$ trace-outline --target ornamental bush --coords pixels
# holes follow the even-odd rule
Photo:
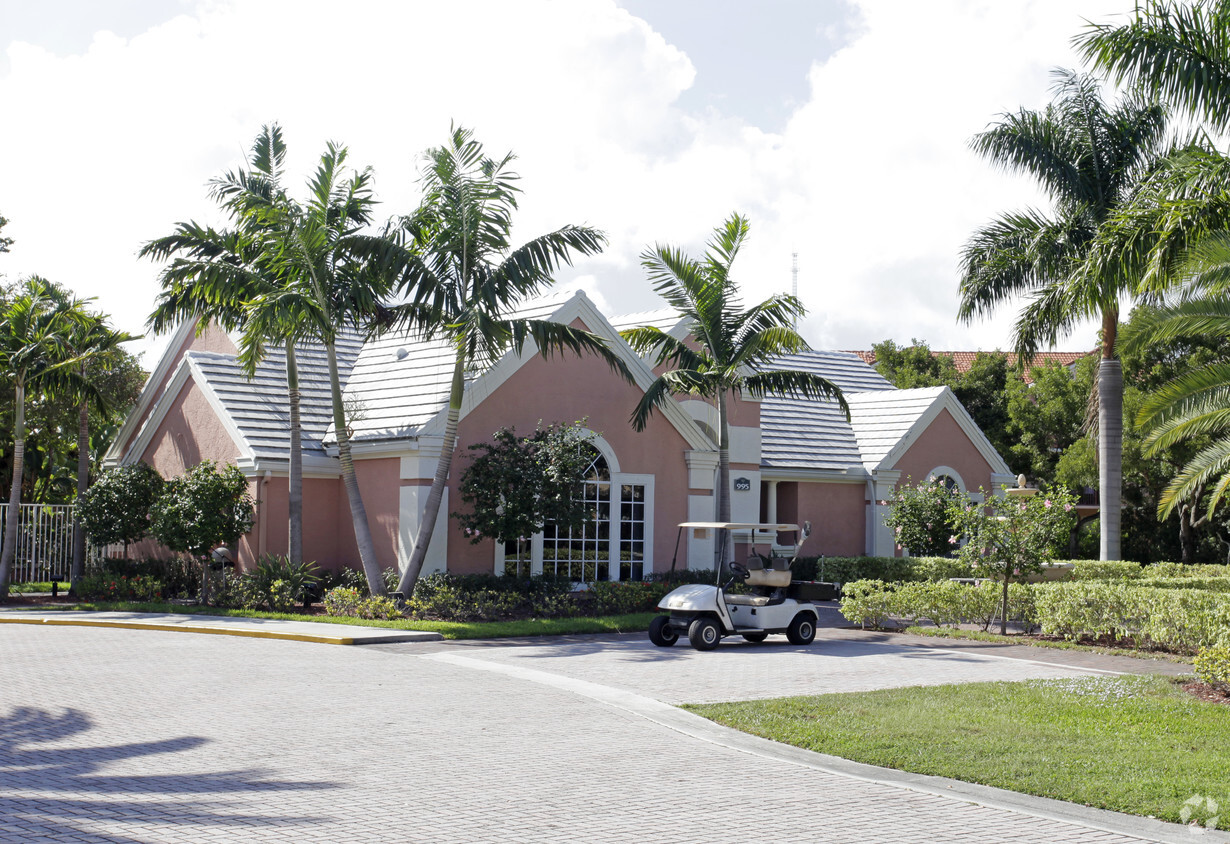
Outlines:
[[[654,611],[659,601],[674,588],[673,584],[658,582],[632,581],[626,582],[599,582],[592,583],[586,595],[592,599],[596,615],[618,615]]]
[[[144,462],[105,470],[77,501],[77,514],[92,542],[97,545],[123,544],[125,547],[144,538],[150,531],[153,507],[162,494],[165,482],[156,470]]]
[[[1202,648],[1194,660],[1194,668],[1197,675],[1202,681],[1216,689],[1226,693],[1230,693],[1230,647],[1220,646]]]
[[[78,587],[80,596],[83,600],[98,601],[160,601],[163,596],[163,585],[161,581],[149,575],[128,575],[103,572],[94,572],[84,575],[81,579]]]
[[[247,489],[248,481],[236,466],[228,464],[220,468],[212,460],[204,460],[180,476],[168,481],[152,512],[154,536],[171,550],[189,553],[198,558],[206,558],[216,546],[233,541],[250,530],[253,523],[253,504]]]
[[[1230,642],[1230,594],[1194,589],[1156,588],[1138,585],[1130,580],[1092,581],[1037,585],[1034,592],[1037,618],[1043,633],[1075,640],[1086,638],[1104,642],[1156,647],[1183,653],[1193,653],[1202,648]]]
[[[846,584],[842,590],[841,611],[848,620],[863,626],[883,627],[891,620],[908,626],[925,620],[936,626],[956,627],[962,624],[977,624],[985,631],[998,616],[1001,603],[1001,587],[990,580],[976,586],[948,581],[889,584],[878,581],[865,580]],[[1008,616],[1030,627],[1036,623],[1033,584],[1012,584],[1009,591]]]

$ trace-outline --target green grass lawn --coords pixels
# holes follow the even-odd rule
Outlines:
[[[45,592],[52,592],[52,581],[46,581],[44,582],[33,582],[13,583],[10,587],[10,592],[18,594],[24,593]],[[67,592],[68,588],[68,580],[58,581],[61,592]]]
[[[924,687],[686,707],[717,722],[767,738],[864,763],[918,773],[941,776],[1133,814],[1179,822],[1184,802],[1194,795],[1210,796],[1230,808],[1230,706],[1201,701],[1185,693],[1172,679],[1158,677],[1119,676]]]
[[[461,622],[402,619],[394,620],[374,620],[349,617],[266,612],[260,611],[136,602],[92,602],[57,608],[83,610],[197,614],[230,617],[246,617],[343,624],[384,628],[438,632],[446,639],[471,639],[646,631],[656,613],[639,613],[613,616],[486,622]]]

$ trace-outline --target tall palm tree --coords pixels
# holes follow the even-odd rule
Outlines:
[[[371,334],[390,315],[382,301],[389,294],[395,272],[406,264],[407,252],[386,232],[369,231],[374,203],[371,168],[353,172],[347,165],[347,149],[330,142],[308,184],[308,197],[302,204],[282,195],[267,204],[254,204],[243,213],[253,215],[260,221],[261,262],[282,281],[276,288],[259,291],[246,307],[247,328],[241,340],[241,357],[259,357],[266,342],[286,342],[307,337],[323,345],[328,367],[334,427],[343,482],[347,494],[358,551],[372,595],[383,595],[387,592],[354,467],[349,426],[342,393],[336,348],[337,335],[348,329]]]
[[[1098,70],[1107,72],[1117,84],[1127,82],[1207,122],[1212,130],[1220,132],[1230,128],[1230,2],[1219,0],[1178,3],[1167,0],[1145,0],[1129,22],[1121,25],[1091,24],[1075,40],[1078,52]]]
[[[691,325],[691,337],[681,341],[653,326],[626,329],[621,335],[642,355],[653,355],[655,367],[670,366],[649,386],[632,414],[635,430],[643,430],[654,410],[680,394],[700,395],[716,404],[719,425],[718,521],[731,521],[728,397],[739,392],[758,397],[769,392],[819,399],[835,399],[848,417],[849,409],[839,387],[824,378],[809,372],[773,368],[773,357],[809,348],[792,326],[806,313],[801,301],[792,296],[776,295],[744,311],[739,296],[739,288],[731,273],[732,265],[748,235],[749,221],[734,213],[711,236],[703,259],[690,258],[677,248],[659,244],[641,254],[642,263],[656,292]],[[730,537],[723,530],[715,549],[719,564],[729,552]]]
[[[75,367],[78,387],[90,385],[90,364],[103,358],[121,344],[138,338],[125,332],[115,330],[108,324],[105,315],[87,312],[81,319],[70,323],[65,349],[77,360]],[[77,499],[81,500],[89,486],[90,460],[90,435],[89,414],[91,406],[104,416],[112,411],[97,389],[79,389],[75,397],[78,402],[78,434]],[[84,529],[75,515],[70,580],[70,593],[75,594],[84,569],[86,539]]]
[[[1029,298],[1015,325],[1013,343],[1020,360],[1031,359],[1043,343],[1052,345],[1084,318],[1101,321],[1101,356],[1097,378],[1101,559],[1119,559],[1120,535],[1123,381],[1116,345],[1121,298],[1136,294],[1140,280],[1113,263],[1093,260],[1095,242],[1114,221],[1117,210],[1131,204],[1166,153],[1166,112],[1161,106],[1133,94],[1111,107],[1102,102],[1098,83],[1088,75],[1056,70],[1055,99],[1045,110],[1004,115],[1001,121],[973,139],[973,149],[1002,168],[1034,176],[1050,196],[1052,208],[1050,215],[1035,210],[1006,214],[974,233],[963,250],[959,318],[967,323],[1022,295]]]
[[[22,482],[25,440],[25,406],[27,390],[32,387],[52,391],[74,391],[95,401],[98,392],[91,385],[80,381],[74,368],[78,360],[69,344],[69,337],[74,325],[86,318],[82,304],[42,278],[33,277],[8,301],[0,318],[0,370],[14,383],[14,443],[11,487],[2,549],[0,553],[0,599],[6,598],[16,549]]]
[[[248,168],[229,173],[212,181],[210,195],[227,210],[235,228],[221,231],[192,222],[177,224],[174,234],[146,243],[139,256],[172,261],[159,276],[163,288],[148,324],[155,333],[165,332],[186,319],[199,319],[198,331],[212,323],[247,336],[252,330],[251,308],[269,301],[288,283],[269,262],[264,241],[276,216],[269,210],[286,201],[282,181],[286,148],[279,125],[264,125],[252,145]],[[295,563],[302,563],[302,444],[300,414],[301,399],[296,354],[296,333],[290,330],[283,341],[289,412],[288,473],[289,558]],[[239,360],[249,378],[264,355],[264,338],[252,336]]]
[[[599,252],[606,239],[597,229],[568,225],[513,248],[511,242],[512,213],[517,209],[518,176],[508,168],[515,157],[510,153],[498,161],[486,156],[470,130],[453,126],[447,145],[428,150],[423,175],[424,196],[418,211],[404,220],[404,230],[417,246],[402,275],[403,291],[413,296],[413,321],[426,335],[446,338],[455,351],[443,445],[414,546],[399,581],[398,591],[410,595],[422,569],[442,500],[454,452],[467,370],[495,363],[508,349],[520,353],[531,340],[544,356],[559,351],[598,355],[631,382],[632,377],[624,364],[598,336],[562,324],[511,316],[523,300],[549,285],[557,268],[571,264],[572,253],[587,255]]]

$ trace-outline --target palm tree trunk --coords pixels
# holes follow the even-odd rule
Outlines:
[[[289,556],[292,563],[297,565],[303,562],[302,523],[303,489],[302,484],[302,448],[299,381],[293,340],[288,340],[286,347],[286,374],[288,391],[290,422],[288,495],[289,515]]]
[[[726,391],[720,389],[717,396],[717,405],[719,430],[718,522],[731,522],[730,481],[730,435]],[[718,531],[716,553],[716,566],[719,571],[722,564],[733,560],[733,542],[729,530]]]
[[[373,539],[354,467],[338,372],[334,340],[328,339],[325,343],[329,371],[334,420],[343,481],[349,501],[354,532],[362,566],[368,583],[371,596],[384,596],[386,592],[382,571],[377,558]]]
[[[79,409],[78,452],[77,481],[76,502],[80,503],[89,486],[89,475],[90,463],[88,405],[83,401]],[[84,572],[86,541],[85,532],[74,507],[73,541],[72,558],[70,577],[70,594],[76,596],[80,579]]]
[[[421,571],[442,503],[443,494],[451,466],[451,460],[455,448],[460,411],[464,392],[464,376],[466,360],[464,347],[458,348],[449,396],[449,405],[443,442],[432,484],[425,506],[414,548],[399,581],[397,590],[408,598],[412,595]]]
[[[15,415],[14,424],[14,445],[11,488],[2,551],[0,551],[0,600],[7,599],[10,579],[15,555],[21,496],[21,488],[24,458],[25,417],[24,410],[24,400],[25,392],[24,381],[20,376],[16,379],[14,402]]]
[[[1100,509],[1100,560],[1121,560],[1120,539],[1121,492],[1122,480],[1122,409],[1123,391],[1121,361],[1104,357],[1099,363],[1098,386],[1099,441],[1098,445]]]

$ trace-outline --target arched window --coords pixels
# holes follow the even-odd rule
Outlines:
[[[641,580],[645,574],[647,559],[652,553],[652,504],[653,476],[613,472],[610,461],[598,448],[587,445],[590,461],[578,491],[587,515],[583,524],[575,529],[563,529],[550,522],[529,542],[510,542],[503,548],[502,571],[524,577],[532,573],[566,576],[577,582],[592,582],[600,580]],[[497,572],[501,571],[501,561],[497,558]],[[617,567],[612,567],[611,558],[618,560]]]

